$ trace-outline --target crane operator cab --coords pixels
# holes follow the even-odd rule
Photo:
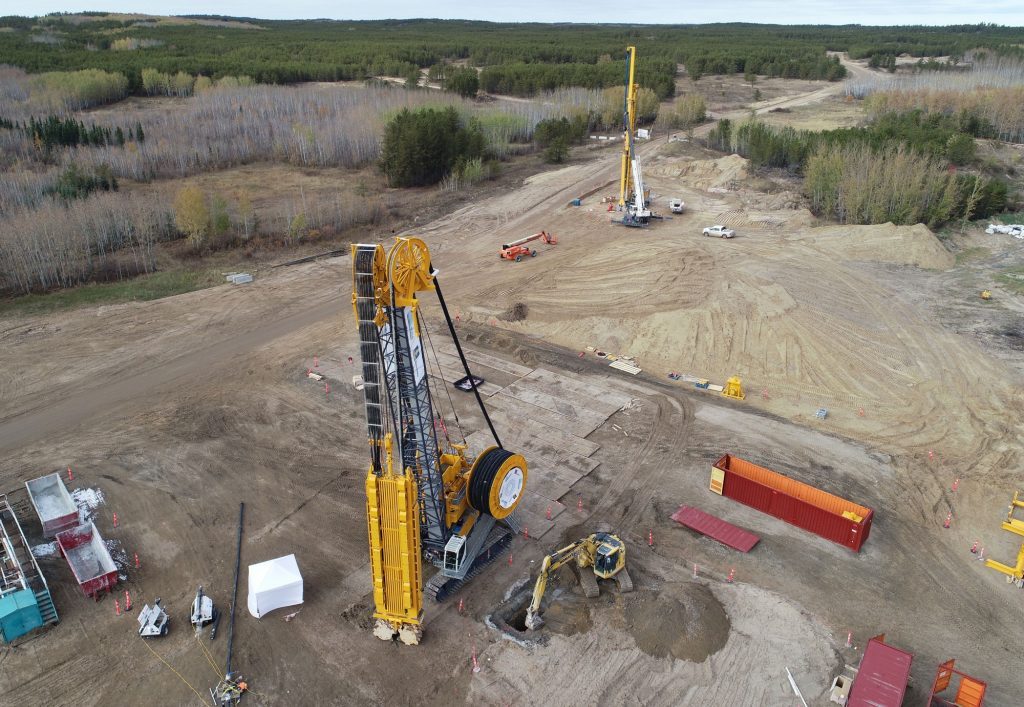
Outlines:
[[[597,533],[595,538],[599,543],[594,560],[594,574],[603,579],[610,578],[625,565],[625,550],[623,542],[618,538],[606,533]]]

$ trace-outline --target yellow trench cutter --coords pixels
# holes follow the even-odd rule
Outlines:
[[[389,434],[385,439],[388,461],[385,474],[377,476],[371,468],[366,478],[368,532],[375,607],[374,619],[379,619],[374,630],[375,635],[384,640],[391,639],[395,633],[407,645],[417,645],[422,637],[422,562],[420,549],[419,511],[416,481],[411,469],[407,467],[401,475],[392,472]]]

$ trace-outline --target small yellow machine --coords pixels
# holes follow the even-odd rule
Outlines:
[[[723,396],[739,400],[743,400],[746,398],[742,388],[742,380],[737,376],[732,376],[727,381],[722,393]]]
[[[544,622],[540,615],[540,607],[550,574],[574,559],[576,563],[575,569],[586,598],[596,598],[599,594],[597,578],[606,579],[615,578],[621,593],[631,592],[633,588],[632,582],[626,569],[626,554],[624,542],[615,534],[599,532],[592,534],[548,555],[544,559],[535,586],[531,602],[528,607],[525,624],[529,630],[535,630],[541,627]],[[583,570],[592,567],[592,573]]]
[[[990,300],[991,298],[991,292],[988,290],[983,290],[980,295],[982,300]]]

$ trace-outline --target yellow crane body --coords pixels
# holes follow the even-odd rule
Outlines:
[[[458,349],[459,344],[431,264],[429,250],[421,238],[399,238],[388,253],[381,244],[353,244],[353,308],[359,331],[368,441],[372,459],[365,480],[368,539],[374,602],[375,635],[384,640],[398,639],[412,646],[421,640],[424,588],[423,559],[430,561],[440,569],[426,584],[436,600],[451,582],[466,581],[479,560],[490,561],[490,545],[511,537],[510,533],[490,535],[496,523],[511,516],[522,500],[528,473],[526,459],[499,446],[488,447],[471,461],[466,456],[466,445],[439,438],[437,424],[444,421],[434,410],[425,352],[431,350],[424,323],[420,319],[418,293],[435,291]]]

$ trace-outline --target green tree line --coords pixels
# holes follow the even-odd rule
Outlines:
[[[692,74],[743,73],[811,78],[841,78],[843,67],[827,56],[825,51],[848,51],[855,57],[908,53],[915,56],[961,55],[972,48],[985,47],[996,53],[1024,53],[1024,29],[991,25],[932,27],[789,26],[733,24],[673,26],[582,25],[569,29],[556,25],[427,20],[401,21],[276,21],[250,20],[221,26],[161,24],[94,17],[87,21],[72,21],[60,15],[40,18],[0,17],[0,54],[4,61],[33,72],[97,69],[124,75],[131,93],[142,93],[142,70],[147,67],[172,76],[182,73],[212,77],[248,75],[259,83],[292,83],[304,81],[360,80],[377,75],[408,76],[412,67],[428,67],[447,61],[466,60],[478,67],[530,64],[545,66],[599,65],[621,59],[626,45],[637,45],[642,73],[646,63],[685,64]],[[562,78],[607,86],[604,69],[593,69],[577,78],[573,67]],[[668,90],[655,77],[674,75],[659,69],[640,81],[665,96]],[[56,39],[52,42],[33,41],[43,36]]]

